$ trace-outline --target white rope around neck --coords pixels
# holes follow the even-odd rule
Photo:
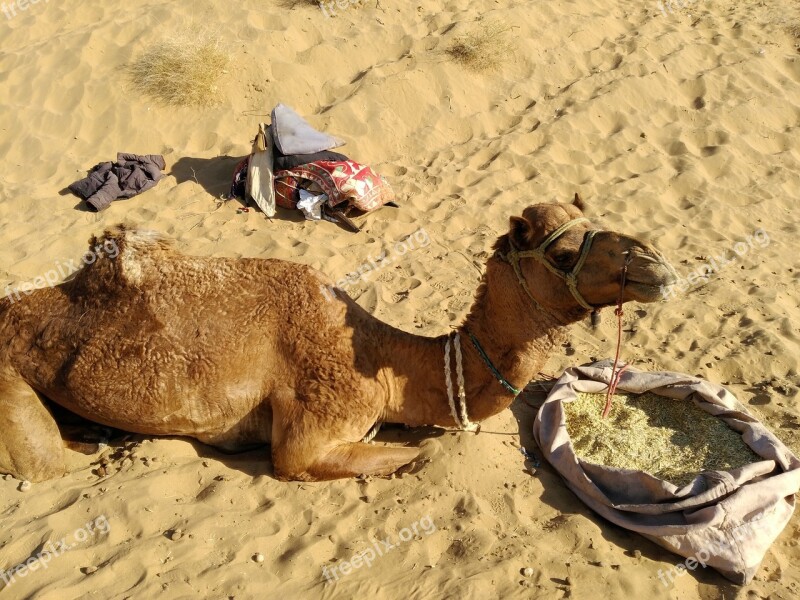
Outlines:
[[[478,431],[479,425],[475,423],[471,423],[469,419],[467,409],[462,356],[460,341],[460,334],[456,331],[453,340],[448,336],[445,346],[444,366],[446,387],[451,414],[457,426],[461,429],[467,431]],[[453,343],[455,347],[457,380],[458,386],[458,403],[456,400],[453,387],[450,363],[451,343]]]

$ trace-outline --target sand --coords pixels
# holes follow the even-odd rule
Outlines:
[[[465,316],[491,243],[527,204],[583,195],[594,223],[653,241],[685,277],[701,268],[709,280],[658,305],[632,305],[626,310],[624,358],[645,369],[666,369],[695,374],[726,385],[796,451],[800,449],[799,302],[796,199],[800,188],[800,55],[789,29],[800,24],[798,2],[690,2],[681,10],[633,0],[570,2],[374,0],[327,15],[306,1],[84,2],[67,0],[31,3],[10,20],[0,12],[0,286],[24,282],[81,256],[89,236],[120,220],[151,227],[175,237],[180,250],[199,255],[283,258],[310,264],[338,278],[423,228],[430,240],[348,289],[376,317],[425,336],[441,334]],[[427,598],[792,598],[800,592],[800,517],[795,517],[769,552],[755,581],[742,589],[703,569],[663,587],[657,574],[681,559],[590,514],[546,464],[530,475],[517,448],[535,449],[529,432],[540,395],[527,394],[512,408],[484,423],[482,434],[439,434],[428,443],[436,458],[420,472],[400,479],[303,484],[272,480],[266,450],[229,457],[187,440],[139,438],[134,460],[114,459],[108,477],[98,480],[92,458],[70,453],[70,475],[20,493],[17,481],[0,480],[0,567],[10,569],[63,537],[74,546],[1,591],[2,598]],[[388,176],[403,206],[370,215],[359,235],[283,213],[273,222],[216,202],[265,115],[278,101],[290,105],[316,126],[348,140],[342,150]],[[233,58],[220,83],[220,104],[206,109],[163,107],[126,86],[125,67],[150,45],[195,22],[218,28]],[[170,174],[154,190],[93,215],[62,189],[117,151],[164,154]],[[506,24],[513,49],[495,71],[473,72],[452,61],[444,50],[482,21]],[[609,310],[598,332],[576,324],[570,344],[549,361],[547,373],[613,354],[614,320]],[[349,559],[385,538],[397,547],[326,586],[321,568]],[[388,431],[379,440],[421,441],[427,432]]]

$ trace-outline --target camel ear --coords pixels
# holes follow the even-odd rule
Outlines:
[[[513,243],[519,248],[527,248],[530,244],[532,229],[530,222],[524,217],[511,216],[510,219],[510,236]]]
[[[583,212],[585,212],[586,208],[586,204],[585,203],[577,192],[576,192],[574,196],[573,205]]]

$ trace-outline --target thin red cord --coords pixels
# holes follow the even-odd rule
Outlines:
[[[606,403],[602,414],[602,418],[606,418],[610,411],[612,406],[613,397],[615,393],[623,372],[627,369],[628,365],[623,366],[618,372],[617,369],[621,350],[622,334],[622,327],[624,291],[626,280],[628,265],[631,260],[629,255],[622,268],[621,287],[617,305],[615,312],[618,322],[618,336],[616,349],[616,353],[606,397]]]

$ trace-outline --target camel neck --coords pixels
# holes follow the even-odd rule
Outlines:
[[[462,335],[465,359],[465,378],[468,382],[467,389],[467,403],[468,413],[472,421],[481,421],[500,412],[509,406],[516,395],[501,382],[500,377],[510,386],[521,391],[544,366],[556,346],[566,339],[565,326],[557,325],[534,330],[526,326],[531,319],[523,316],[516,320],[517,329],[508,332],[487,322],[482,323],[474,321],[458,329]],[[475,338],[480,349],[470,340],[470,333]],[[526,331],[527,335],[519,335],[519,329]]]
[[[533,306],[515,279],[509,279],[510,267],[489,264],[472,308],[463,325],[459,327],[463,356],[463,367],[468,414],[471,422],[481,421],[508,408],[515,395],[500,383],[470,339],[470,333],[476,338],[492,365],[515,388],[522,389],[544,366],[555,346],[566,340],[566,327],[552,315]],[[428,338],[395,331],[394,335],[387,336],[382,350],[388,383],[385,420],[416,426],[421,425],[458,426],[451,414],[445,382],[444,365],[444,352],[447,336]],[[456,373],[452,372],[452,381],[456,382]]]

